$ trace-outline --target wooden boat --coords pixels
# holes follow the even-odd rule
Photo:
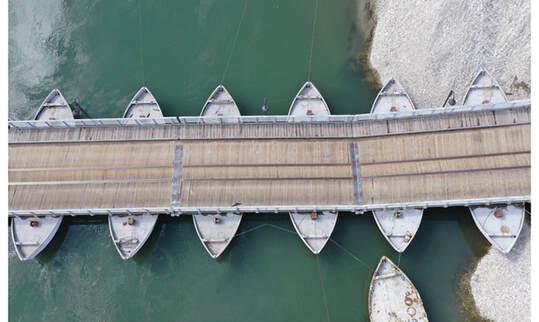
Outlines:
[[[374,101],[371,109],[371,113],[387,113],[394,112],[411,111],[416,109],[411,99],[400,83],[395,79],[391,78],[382,88],[378,94]]]
[[[204,105],[200,115],[206,117],[219,117],[236,116],[240,116],[240,112],[233,98],[223,85],[218,85],[208,98]]]
[[[493,207],[470,207],[471,214],[477,227],[494,248],[505,254],[509,253],[515,244],[523,226],[525,214],[525,209],[523,205],[503,205],[505,206]]]
[[[145,87],[141,87],[134,96],[128,105],[124,113],[123,118],[162,118],[163,114],[158,103],[155,98],[149,90],[149,89]]]
[[[114,215],[109,215],[109,230],[115,246],[122,259],[127,260],[134,256],[142,247],[151,234],[158,218],[157,215],[144,214],[142,215],[130,215],[126,216]]]
[[[411,242],[420,226],[423,215],[423,209],[400,209],[398,210],[373,210],[373,216],[379,229],[390,244],[397,252],[404,252]],[[383,87],[377,96],[371,109],[371,113],[386,113],[415,110],[415,106],[407,93],[397,80],[391,78]]]
[[[300,89],[297,94],[294,98],[290,107],[288,115],[303,116],[331,115],[328,105],[316,87],[311,82],[307,81]]]
[[[12,219],[11,230],[12,241],[18,257],[22,260],[30,260],[36,257],[49,243],[52,240],[59,228],[63,219],[62,216],[34,216],[30,217],[16,217]],[[64,120],[75,119],[67,101],[59,89],[53,89],[43,101],[35,115],[34,120]]]
[[[405,321],[428,322],[428,318],[420,294],[407,276],[390,260],[384,255],[380,260],[371,280],[368,298],[369,318],[371,322]]]
[[[60,226],[62,221],[63,216],[44,216],[42,217],[13,217],[11,225],[11,234],[13,245],[20,260],[30,260],[36,257],[49,243],[53,238]]]
[[[242,215],[233,213],[228,213],[224,214],[193,215],[193,222],[199,239],[210,256],[215,259],[221,255],[230,243],[235,235],[241,223]],[[230,94],[223,85],[218,85],[208,98],[201,112],[201,116],[206,117],[217,117],[240,116],[240,112],[235,102]]]
[[[423,209],[404,209],[400,210],[376,210],[372,212],[376,223],[379,229],[389,243],[396,251],[400,253],[404,252],[414,238],[421,223],[423,213]]]
[[[141,214],[139,215],[109,215],[108,221],[110,234],[116,249],[122,259],[126,260],[131,258],[137,254],[151,234],[158,219],[158,215],[148,214]],[[158,103],[147,87],[141,87],[137,92],[129,103],[123,115],[124,118],[161,118],[163,115]]]
[[[472,105],[489,104],[508,101],[503,90],[498,83],[485,69],[481,68],[472,81],[464,97],[462,105]]]
[[[47,96],[42,103],[39,108],[35,115],[34,120],[69,120],[74,118],[72,111],[67,101],[60,91],[59,89],[53,89]]]
[[[300,238],[312,253],[319,254],[330,238],[336,224],[338,216],[338,212],[322,212],[302,213],[290,212],[290,217],[293,225]],[[330,115],[329,107],[320,93],[314,85],[310,82],[306,82],[298,92],[290,107],[289,115],[304,116]]]

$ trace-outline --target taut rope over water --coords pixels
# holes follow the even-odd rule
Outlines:
[[[139,33],[138,31],[139,37],[139,49],[141,65],[142,73],[142,83],[144,86],[146,85],[145,80],[145,67],[143,54],[142,37],[142,19],[141,6],[140,2],[143,0],[138,0],[137,4],[138,14],[138,25]]]
[[[317,17],[318,7],[318,0],[314,0],[314,10],[312,28],[311,39],[311,43],[308,62],[308,71],[307,80],[310,81],[312,68],[312,60],[314,44]]]
[[[224,81],[229,68],[230,63],[236,46],[237,41],[241,28],[242,23],[246,12],[249,0],[245,0],[244,4],[240,18],[236,32],[235,36],[233,40],[232,47],[225,66],[220,83],[223,84]]]

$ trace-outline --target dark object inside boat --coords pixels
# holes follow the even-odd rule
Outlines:
[[[39,225],[39,221],[36,219],[31,219],[30,222],[30,226],[33,227],[38,227]]]

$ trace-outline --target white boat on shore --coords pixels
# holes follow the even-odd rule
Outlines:
[[[462,105],[474,105],[489,104],[503,102],[507,101],[506,95],[503,90],[495,79],[485,69],[481,68],[472,81],[464,97]]]
[[[409,245],[419,229],[423,215],[423,209],[398,209],[396,210],[373,210],[373,216],[378,227],[388,242],[397,252],[402,253]],[[391,78],[383,87],[378,94],[371,109],[371,113],[388,113],[415,110],[415,106],[407,93],[397,80]]]
[[[215,259],[221,255],[233,239],[241,223],[242,215],[233,213],[227,213],[224,214],[193,215],[193,222],[199,239],[210,256]],[[217,117],[240,116],[240,112],[235,102],[230,94],[223,85],[218,85],[206,101],[201,112],[201,116],[206,117]]]
[[[424,322],[428,322],[428,317],[421,298],[419,292],[407,276],[390,260],[384,255],[380,260],[373,274],[369,289],[368,300],[369,318],[371,322],[405,321]]]
[[[122,259],[126,260],[131,258],[137,254],[151,234],[158,218],[158,215],[148,214],[141,214],[139,215],[109,215],[108,221],[110,234],[116,249]],[[155,98],[147,87],[141,87],[137,92],[129,103],[123,115],[124,118],[159,118],[164,116]]]
[[[470,211],[477,227],[494,248],[505,254],[509,253],[515,244],[519,236],[523,226],[525,217],[525,209],[523,205],[503,205],[505,206],[493,207],[470,207]]]
[[[39,108],[35,115],[34,120],[69,120],[74,118],[72,111],[67,101],[59,89],[53,89],[47,96],[42,103]]]
[[[157,221],[158,215],[142,214],[144,215],[130,215],[126,216],[114,215],[109,215],[109,230],[116,249],[120,255],[122,259],[126,260],[132,258],[142,247],[151,234]]]
[[[14,217],[11,224],[11,231],[12,241],[18,257],[22,260],[30,260],[36,257],[50,242],[54,237],[60,226],[63,219],[62,216],[35,216],[31,217]],[[43,101],[35,115],[34,120],[64,120],[75,119],[67,101],[59,89],[53,89]]]
[[[293,225],[300,238],[313,254],[319,254],[330,238],[335,227],[338,216],[338,212],[322,212],[302,213],[290,212],[290,217]],[[330,115],[329,107],[320,93],[314,85],[310,82],[306,82],[297,93],[289,109],[289,115],[302,116]]]
[[[157,101],[149,89],[145,87],[141,87],[137,92],[129,103],[123,115],[123,118],[162,118],[163,114],[159,105]]]

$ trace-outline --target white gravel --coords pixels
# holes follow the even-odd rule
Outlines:
[[[495,77],[507,93],[509,100],[530,97],[530,0],[500,1],[483,0],[478,1],[444,0],[408,0],[404,1],[388,0],[373,0],[375,27],[369,60],[372,68],[378,72],[380,81],[384,82],[392,76],[397,78],[409,93],[416,105],[420,107],[440,106],[452,88],[455,92],[459,103],[462,99],[466,89],[479,67],[484,67]]]
[[[482,316],[493,321],[516,322],[522,322],[531,321],[530,314],[531,307],[530,272],[531,265],[530,238],[530,227],[525,223],[518,241],[512,250],[508,255],[504,255],[494,249],[490,249],[488,253],[480,260],[470,282],[471,290],[477,309]]]

